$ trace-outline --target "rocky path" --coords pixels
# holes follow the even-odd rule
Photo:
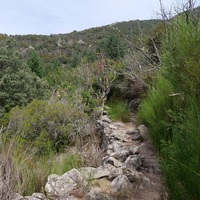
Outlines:
[[[137,127],[132,123],[110,122],[110,127],[108,124],[108,129],[109,127],[113,128],[110,134],[107,134],[109,144],[108,146],[107,155],[110,159],[117,154],[122,155],[127,151],[127,157],[125,157],[125,160],[121,160],[123,163],[123,167],[134,175],[134,179],[132,183],[132,187],[134,188],[134,195],[129,199],[140,200],[156,200],[165,199],[165,193],[161,173],[158,162],[157,156],[155,151],[148,136],[146,127],[143,124]],[[109,122],[107,119],[107,123]]]
[[[131,123],[111,122],[107,116],[103,116],[101,120],[98,123],[103,127],[107,142],[106,156],[102,159],[102,163],[98,168],[89,167],[85,167],[78,169],[73,169],[60,176],[53,174],[48,177],[48,181],[45,187],[47,197],[41,194],[34,194],[29,197],[16,197],[15,200],[24,199],[36,200],[41,199],[74,200],[86,199],[87,200],[122,200],[126,199],[141,200],[161,200],[166,199],[164,194],[165,194],[163,187],[162,178],[155,152],[148,137],[146,129],[144,125],[136,127]]]

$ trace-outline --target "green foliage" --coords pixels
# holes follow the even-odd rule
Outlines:
[[[109,108],[108,113],[109,111],[109,117],[110,115],[111,119],[115,121],[130,122],[130,112],[129,107],[127,102],[122,101],[118,100],[120,101],[113,101],[109,103],[108,104]]]
[[[137,115],[138,121],[138,123],[143,123],[147,125],[153,141],[155,145],[156,145],[159,150],[161,143],[162,140],[169,139],[170,135],[166,130],[168,123],[172,120],[169,118],[168,111],[169,109],[173,109],[174,105],[173,104],[173,98],[169,96],[173,91],[173,87],[169,81],[165,78],[162,76],[158,76],[157,80],[155,82],[155,88],[152,88],[146,98],[142,103],[139,108],[139,111]]]
[[[62,67],[60,62],[57,60],[53,62],[54,63],[49,64],[46,66],[44,71],[45,77],[49,84],[50,85],[54,88],[57,89],[59,86],[62,87],[65,85],[67,79],[67,75],[71,75],[67,73],[70,71]]]
[[[116,60],[117,59],[124,56],[125,54],[125,48],[121,41],[117,36],[113,34],[114,35],[110,35],[107,39],[105,39],[100,43],[98,51],[101,53],[105,54],[108,58]]]
[[[40,56],[34,51],[31,51],[28,56],[27,60],[27,64],[28,66],[31,70],[33,72],[39,77],[41,78],[43,76],[43,72],[41,60]]]
[[[18,107],[14,108],[11,112],[9,125],[8,130],[11,136],[17,132],[23,143],[28,144],[32,144],[37,149],[38,153],[43,154],[48,154],[48,152],[52,150],[56,152],[60,152],[67,146],[73,143],[78,134],[80,141],[82,136],[84,138],[84,128],[79,131],[75,129],[82,126],[87,121],[87,117],[84,112],[79,109],[74,107],[70,102],[66,103],[59,101],[49,104],[45,101],[35,100],[26,107],[21,109]]]
[[[189,15],[186,21],[183,15],[179,15],[173,19],[173,20],[167,31],[163,41],[162,62],[163,68],[153,90],[152,88],[147,97],[142,103],[137,117],[149,127],[150,134],[155,144],[159,148],[162,158],[162,166],[168,188],[169,188],[172,199],[183,200],[189,200],[198,199],[200,195],[200,141],[199,129],[200,125],[200,108],[199,104],[200,100],[199,90],[200,80],[200,61],[199,57],[200,49],[200,27],[198,21],[194,19],[194,15]]]
[[[16,53],[14,53],[2,48],[1,50],[0,48],[0,80],[0,110],[3,111],[5,105],[6,106],[13,107],[17,105],[25,105],[35,98],[42,99],[47,98],[48,96],[48,86],[46,82],[31,72],[16,55]]]
[[[195,97],[189,99],[190,100],[187,108],[179,114],[180,115],[175,114],[176,118],[176,122],[172,128],[173,137],[171,142],[163,147],[162,152],[163,157],[162,166],[163,171],[165,175],[166,182],[174,199],[180,200],[185,199],[198,199],[200,192],[200,157],[200,138],[199,134],[200,126],[200,110],[199,104]]]
[[[199,81],[200,71],[200,60],[199,56],[200,50],[199,48],[200,44],[200,35],[199,37],[200,30],[198,22],[194,23],[193,16],[189,17],[190,21],[186,22],[184,16],[180,15],[175,18],[172,25],[168,27],[167,33],[167,37],[163,41],[163,48],[162,61],[166,72],[164,72],[168,79],[174,86],[177,92],[187,94],[185,95],[190,95],[194,93],[199,94],[199,87],[200,79]]]
[[[77,151],[73,152],[72,153],[70,149],[68,150],[66,150],[66,152],[61,154],[52,156],[51,163],[51,173],[52,173],[56,174],[61,175],[66,172],[72,169],[72,168],[76,168],[77,169],[83,166],[83,157],[82,159]]]

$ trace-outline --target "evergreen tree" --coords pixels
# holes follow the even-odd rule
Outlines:
[[[34,51],[31,51],[28,57],[27,62],[28,67],[30,68],[32,72],[34,72],[37,76],[41,78],[43,76],[43,72],[41,60],[40,56]]]
[[[45,98],[48,92],[46,92],[48,87],[47,83],[43,80],[39,78],[36,74],[32,73],[30,69],[13,53],[9,51],[4,48],[5,49],[0,49],[0,109],[1,113],[3,112],[3,108],[7,105],[11,107],[13,107],[17,105],[25,105],[31,101],[35,98],[40,99]]]
[[[119,58],[124,56],[125,54],[125,48],[120,39],[115,35],[113,34],[105,40],[103,40],[100,44],[98,48],[98,52],[99,50],[100,52],[105,54],[107,57],[115,60]]]

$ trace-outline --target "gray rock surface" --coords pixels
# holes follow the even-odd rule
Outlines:
[[[114,198],[102,193],[92,190],[86,194],[85,199],[88,200],[116,200]]]
[[[132,171],[134,171],[140,169],[140,168],[142,164],[142,162],[140,156],[136,155],[132,155],[130,156],[126,159],[125,164],[126,168]]]
[[[114,179],[111,184],[112,186],[113,192],[121,193],[128,192],[126,191],[130,190],[131,186],[131,184],[128,178],[124,175],[120,175]]]
[[[45,186],[45,190],[47,194],[47,196],[52,197],[57,197],[68,196],[70,193],[72,191],[82,184],[83,184],[83,180],[81,175],[79,171],[75,169],[73,169],[68,172],[60,176],[53,174],[49,176],[48,175],[48,180]]]

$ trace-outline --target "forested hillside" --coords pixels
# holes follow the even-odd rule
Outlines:
[[[147,20],[143,21],[135,20],[136,21],[121,22],[105,26],[90,29],[78,32],[74,31],[68,34],[62,34],[46,36],[42,35],[12,35],[14,36],[1,35],[0,38],[1,43],[3,46],[7,45],[18,50],[26,55],[26,52],[30,49],[34,49],[38,53],[45,63],[50,63],[59,61],[61,64],[65,64],[68,67],[74,67],[79,64],[82,57],[86,56],[93,61],[97,57],[96,53],[100,51],[103,42],[112,35],[116,36],[122,43],[127,44],[127,40],[138,44],[138,37],[141,33],[146,34],[155,24],[159,23],[159,20]]]

